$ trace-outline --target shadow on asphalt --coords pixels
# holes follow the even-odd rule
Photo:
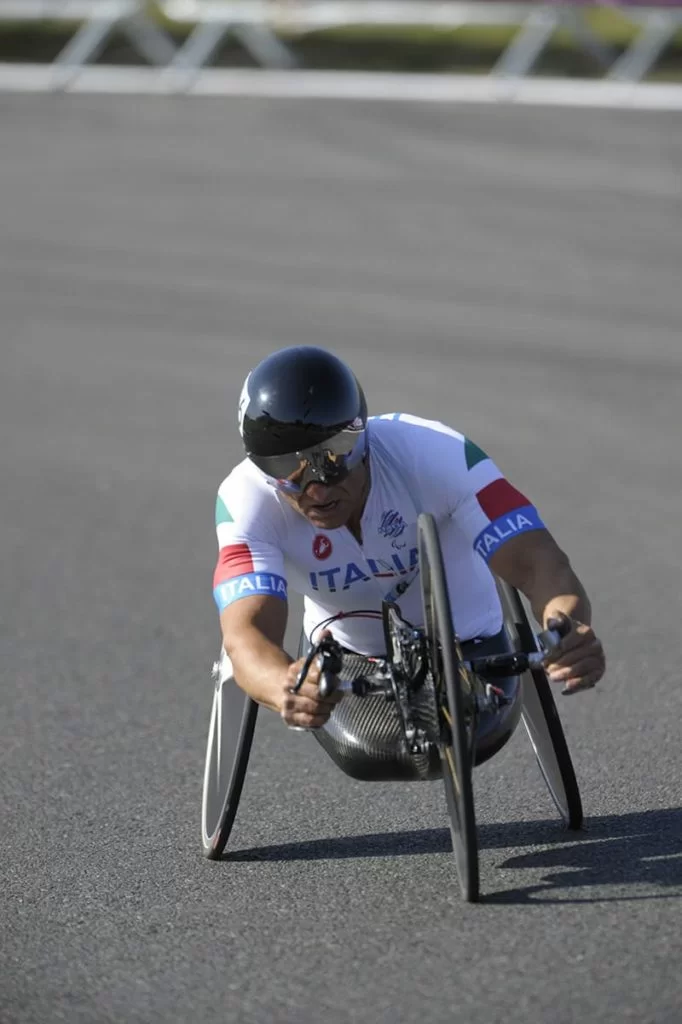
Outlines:
[[[484,902],[501,904],[546,903],[617,902],[682,897],[682,808],[670,808],[629,814],[598,817],[589,820],[585,829],[578,833],[565,832],[547,849],[548,839],[537,839],[546,845],[546,849],[514,855],[498,865],[498,869],[511,870],[528,868],[544,871],[541,880],[535,884],[492,893],[483,898]],[[567,897],[558,895],[558,890],[612,886],[623,888],[630,885],[676,888],[676,892],[631,894],[623,891],[612,896],[601,893],[592,897],[588,892]],[[492,845],[513,845],[505,842],[497,842]]]
[[[516,854],[497,865],[497,869],[528,869],[549,871],[537,884],[489,894],[482,899],[487,903],[574,902],[570,898],[552,899],[552,890],[578,887],[643,885],[674,886],[682,885],[682,808],[670,808],[620,815],[608,815],[589,819],[586,828],[578,832],[569,831],[554,819],[529,822],[478,825],[479,845],[482,850],[539,846],[544,848]],[[315,840],[234,851],[223,858],[230,861],[301,861],[375,857],[409,856],[453,852],[448,829],[427,829]],[[647,898],[652,896],[630,897],[623,895],[616,899]],[[588,895],[574,901],[584,903]],[[597,902],[609,898],[597,895]]]

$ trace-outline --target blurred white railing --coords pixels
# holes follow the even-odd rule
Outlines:
[[[0,21],[52,20],[75,24],[73,37],[55,60],[57,67],[73,72],[97,59],[114,30],[124,32],[142,59],[149,64],[197,72],[207,65],[228,34],[236,37],[261,66],[291,69],[297,62],[292,49],[280,38],[343,25],[416,25],[454,28],[471,25],[503,25],[517,28],[510,43],[490,72],[495,76],[518,77],[530,73],[558,28],[568,29],[580,47],[602,64],[607,80],[639,81],[649,72],[682,23],[682,0],[643,0],[634,7],[622,1],[611,4],[637,28],[631,45],[619,57],[593,32],[585,15],[589,7],[583,0],[555,0],[551,3],[442,0],[438,2],[406,0],[181,0],[157,0],[155,6],[173,23],[190,26],[188,38],[177,48],[170,36],[151,15],[148,0],[0,0]]]

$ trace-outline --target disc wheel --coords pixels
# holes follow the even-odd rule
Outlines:
[[[214,694],[209,726],[202,796],[202,843],[205,855],[212,860],[220,859],[230,835],[239,803],[249,758],[258,707],[237,685],[233,678],[217,678]]]
[[[476,902],[479,898],[478,848],[472,782],[476,720],[471,683],[462,664],[461,649],[454,632],[442,554],[435,520],[430,514],[422,513],[418,519],[418,548],[424,616],[431,671],[433,675],[441,727],[440,754],[453,847],[462,896],[466,902]]]
[[[536,757],[537,762],[552,799],[561,817],[570,829],[579,830],[583,823],[583,810],[579,788],[564,732],[549,681],[543,669],[534,669],[524,674],[522,718]],[[497,581],[502,603],[506,627],[515,648],[529,654],[538,650],[534,632],[518,592],[503,581]]]

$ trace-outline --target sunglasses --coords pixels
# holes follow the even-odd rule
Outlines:
[[[281,455],[267,456],[249,455],[250,460],[270,479],[277,488],[291,495],[301,495],[311,482],[332,485],[342,482],[355,467],[360,464],[366,453],[366,431],[362,430],[346,430],[310,448]]]

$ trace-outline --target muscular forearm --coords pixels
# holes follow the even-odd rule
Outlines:
[[[240,687],[256,702],[277,712],[281,711],[281,702],[284,689],[283,683],[289,666],[293,660],[283,649],[267,639],[259,629],[255,628],[242,629],[237,637],[224,636],[223,640],[225,649],[232,662],[235,679]]]
[[[567,561],[563,564],[554,566],[551,570],[539,568],[522,588],[531,604],[532,609],[537,621],[546,627],[548,620],[563,613],[573,619],[589,625],[591,621],[591,607],[589,599],[582,584]]]
[[[524,594],[530,602],[535,618],[546,629],[550,620],[564,614],[572,620],[568,631],[546,660],[548,675],[551,681],[562,684],[562,693],[572,693],[593,688],[604,673],[605,661],[603,649],[591,626],[591,605],[584,588],[571,566],[568,558],[547,530],[537,530],[528,532],[509,541],[489,559],[489,565],[494,573]]]
[[[522,592],[529,601],[537,621],[545,628],[548,620],[562,612],[572,619],[591,625],[591,606],[584,588],[572,568],[567,556],[548,532],[544,530],[527,533],[508,542],[490,560],[489,564],[492,571]]]

